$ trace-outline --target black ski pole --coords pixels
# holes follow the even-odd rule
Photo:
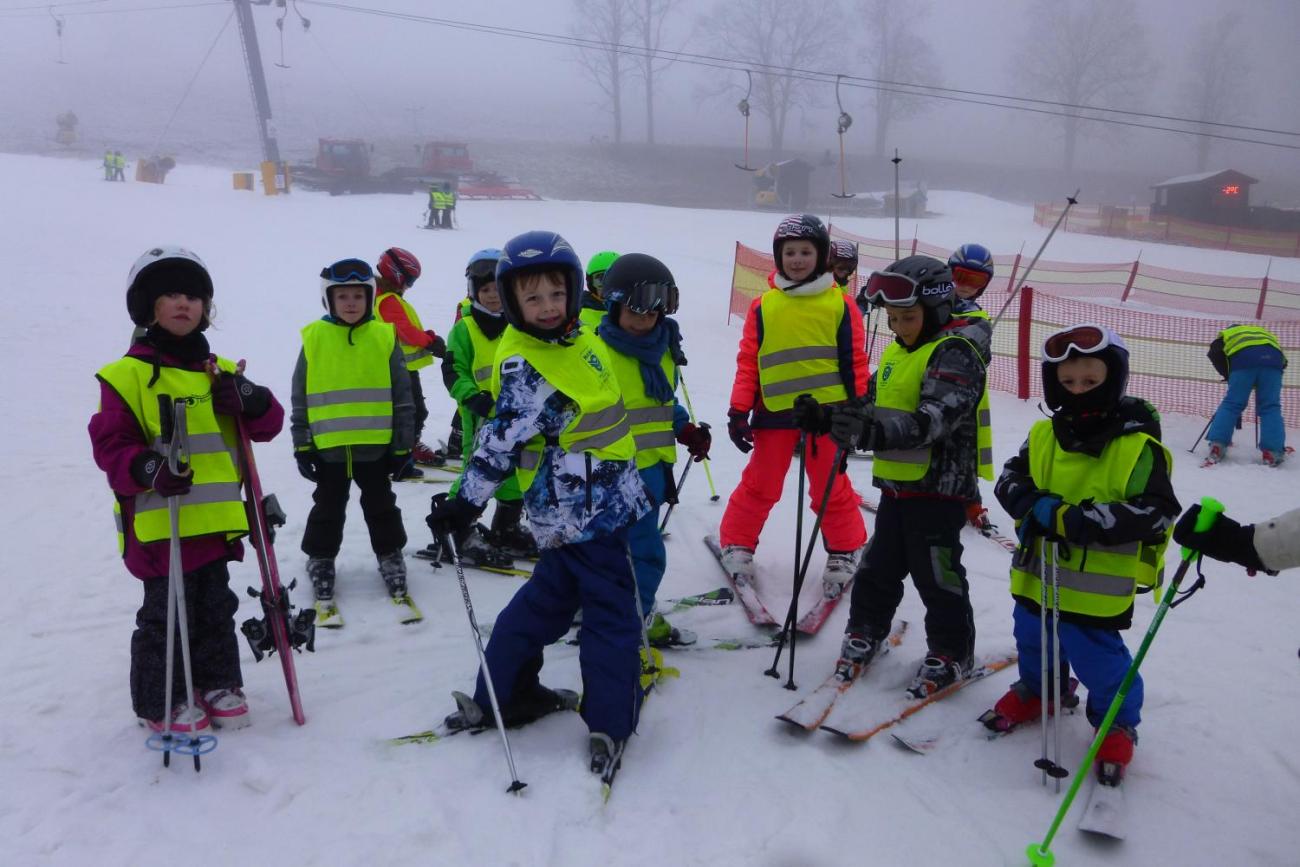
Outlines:
[[[800,430],[798,442],[799,453],[798,474],[798,491],[796,503],[796,530],[794,567],[792,583],[795,588],[795,595],[792,601],[792,608],[797,608],[798,590],[800,578],[799,568],[802,550],[803,499],[805,488],[806,464],[809,439],[806,433]],[[779,680],[778,664],[781,649],[784,645],[787,630],[791,628],[791,615],[787,615],[786,621],[782,628],[777,654],[771,667],[763,673],[768,676]]]
[[[679,499],[682,487],[693,462],[689,459],[685,464],[683,471],[676,483],[674,502],[670,502],[659,527],[660,536],[664,535],[667,524],[670,517],[677,504],[676,500]]]
[[[1213,420],[1213,415],[1212,415],[1193,444],[1188,450],[1189,453],[1194,453],[1197,447],[1208,431],[1208,429]]]

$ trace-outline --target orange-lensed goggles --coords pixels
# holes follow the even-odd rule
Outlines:
[[[959,286],[977,289],[985,289],[991,281],[992,276],[986,272],[958,265],[950,266],[954,283]]]

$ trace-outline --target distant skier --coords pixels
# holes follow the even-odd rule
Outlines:
[[[1259,447],[1263,464],[1274,467],[1280,466],[1286,458],[1285,426],[1281,410],[1282,378],[1288,362],[1275,335],[1260,325],[1233,325],[1220,332],[1211,344],[1208,356],[1216,370],[1228,383],[1228,388],[1207,430],[1209,449],[1208,465],[1222,461],[1232,441],[1233,430],[1237,426],[1253,391],[1260,424]]]
[[[859,254],[858,245],[854,242],[842,239],[833,241],[831,245],[830,268],[834,276],[836,285],[844,292],[851,294],[856,290],[855,277],[859,262]]]
[[[1058,629],[1062,657],[1058,665],[1071,667],[1087,690],[1087,721],[1099,727],[1133,659],[1118,632],[1131,626],[1136,592],[1150,590],[1161,582],[1165,549],[1180,508],[1171,483],[1173,458],[1160,441],[1159,418],[1149,403],[1124,394],[1129,374],[1129,353],[1118,333],[1088,323],[1059,331],[1046,338],[1042,352],[1043,399],[1054,416],[1034,423],[1018,454],[1007,461],[996,487],[997,499],[1017,522],[1025,556],[1011,564],[1014,631],[1019,655],[1019,680],[995,705],[985,724],[1000,731],[1041,717],[1041,600],[1045,598],[1041,572],[1046,542],[1054,543],[1060,596]],[[1096,758],[1119,777],[1132,758],[1143,701],[1143,680],[1137,675]],[[1048,671],[1055,664],[1048,647]]]
[[[594,330],[606,314],[606,306],[603,294],[603,284],[606,271],[618,257],[618,252],[606,250],[597,253],[590,257],[586,266],[585,287],[582,298],[582,306],[580,312],[580,318],[584,325]]]
[[[566,634],[579,607],[583,612],[580,662],[583,684],[581,711],[590,731],[591,770],[601,774],[616,761],[635,726],[641,695],[639,653],[642,627],[636,616],[636,586],[628,555],[628,527],[652,508],[635,467],[635,447],[608,351],[598,337],[578,325],[583,279],[582,263],[562,236],[535,230],[509,240],[496,267],[497,283],[510,325],[497,348],[491,381],[496,414],[485,423],[456,497],[435,496],[427,522],[437,539],[460,538],[504,480],[516,472],[541,555],[532,575],[498,616],[485,655],[506,726],[521,724],[564,706],[560,695],[539,683],[544,647]],[[481,670],[473,698],[458,696],[460,711],[446,720],[453,728],[495,723]]]
[[[278,435],[285,412],[267,388],[251,384],[234,362],[212,355],[204,332],[211,322],[213,283],[200,257],[181,247],[156,247],[143,254],[130,270],[126,299],[131,321],[145,330],[123,357],[99,370],[100,406],[88,424],[95,462],[105,472],[115,497],[119,547],[128,571],[143,582],[144,598],[131,641],[130,691],[134,710],[143,725],[160,732],[169,712],[172,731],[196,732],[215,724],[236,729],[251,720],[244,693],[235,620],[240,598],[229,588],[228,562],[243,560],[241,538],[249,529],[240,490],[240,470],[233,457],[239,447],[234,416],[243,416],[251,439],[263,443]],[[164,708],[169,582],[170,523],[167,498],[179,497],[182,565],[196,707],[186,704],[182,665],[174,664],[172,695],[181,697],[172,708]],[[160,399],[187,398],[188,466],[176,475],[169,468]]]
[[[125,177],[124,173],[127,163],[125,158],[122,154],[120,150],[114,151],[113,158],[113,180],[118,181],[125,182]]]

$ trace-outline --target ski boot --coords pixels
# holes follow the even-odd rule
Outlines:
[[[189,733],[207,730],[210,726],[210,719],[201,706],[193,707],[183,701],[174,705],[171,715],[170,732]],[[163,719],[153,720],[140,717],[138,723],[154,732],[162,732],[164,728]]]
[[[424,477],[424,471],[415,466],[415,462],[409,455],[403,465],[391,475],[393,481],[401,481],[409,479],[419,479]]]
[[[307,575],[312,584],[316,602],[333,602],[335,581],[336,576],[334,558],[326,558],[310,557],[307,562],[306,569]]]
[[[1262,461],[1265,466],[1277,468],[1281,466],[1285,460],[1285,452],[1279,451],[1262,450],[1261,455]]]
[[[756,576],[756,571],[753,560],[754,549],[738,545],[728,545],[721,548],[720,562],[724,570],[739,583],[753,583]]]
[[[695,644],[699,637],[692,631],[678,628],[673,626],[659,613],[652,612],[645,617],[645,626],[648,642],[653,647],[659,648],[677,646],[687,646]]]
[[[1100,783],[1104,785],[1115,786],[1122,782],[1127,766],[1131,762],[1138,736],[1134,728],[1116,723],[1112,727],[1103,740],[1096,757],[1096,772]]]
[[[858,551],[844,552],[828,551],[822,577],[826,596],[832,598],[839,595],[847,584],[854,579]]]
[[[625,746],[626,741],[616,741],[608,735],[603,733],[594,732],[589,735],[590,769],[592,773],[598,775],[607,782],[611,782],[621,763],[621,759]]]
[[[1222,443],[1212,442],[1209,445],[1209,450],[1202,466],[1211,466],[1222,462],[1226,456],[1228,446]]]
[[[398,600],[407,596],[407,572],[403,553],[400,549],[389,554],[377,555],[377,559],[380,575],[391,597]]]
[[[1041,719],[1042,711],[1041,697],[1033,692],[1023,682],[1017,681],[995,704],[993,708],[979,717],[979,721],[990,731],[999,734],[1008,732],[1023,724]],[[1060,706],[1068,710],[1076,708],[1080,702],[1077,692],[1079,682],[1076,678],[1063,676],[1062,682],[1065,686]],[[1055,702],[1048,702],[1048,715],[1055,715]]]
[[[467,730],[480,729],[492,726],[490,715],[485,713],[470,696],[458,691],[453,691],[452,695],[458,710],[445,718],[444,724],[450,732],[456,732]]]
[[[523,507],[522,500],[504,502],[498,501],[492,520],[491,529],[483,536],[486,542],[512,558],[529,559],[536,560],[540,553],[534,537],[521,522]]]
[[[446,455],[439,449],[434,449],[422,442],[418,442],[412,450],[412,456],[415,463],[425,465],[438,467],[446,464]]]
[[[922,699],[953,684],[969,675],[973,665],[970,659],[959,661],[949,656],[941,654],[932,654],[925,658],[911,684],[906,691],[909,698]]]
[[[846,633],[835,669],[835,677],[842,682],[852,681],[869,665],[879,651],[885,639],[874,639],[863,630],[851,630]]]
[[[463,450],[463,433],[458,417],[454,418],[444,451],[448,455],[460,455]]]
[[[225,729],[237,729],[246,727],[252,723],[246,698],[241,688],[234,688],[209,690],[202,693],[196,700],[199,707],[205,711],[210,721],[215,727]]]
[[[486,537],[487,532],[481,524],[476,524],[469,532],[457,540],[456,549],[463,566],[475,568],[484,568],[509,569],[514,568],[514,559],[507,553],[489,542]],[[442,562],[452,563],[450,550],[435,542],[439,549]]]

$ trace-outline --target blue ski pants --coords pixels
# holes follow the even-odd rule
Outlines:
[[[1118,690],[1132,661],[1129,651],[1117,630],[1077,625],[1062,620],[1058,626],[1062,660],[1072,668],[1083,686],[1087,689],[1086,716],[1094,727],[1099,726]],[[1014,609],[1014,634],[1019,656],[1018,664],[1020,681],[1033,693],[1041,696],[1041,632],[1039,616],[1017,602]],[[1134,728],[1138,727],[1144,694],[1143,682],[1139,672],[1135,677],[1115,719],[1115,723]],[[1048,610],[1048,672],[1052,671],[1051,644],[1052,612]]]
[[[1254,391],[1260,426],[1258,448],[1278,454],[1285,449],[1285,428],[1281,410],[1282,369],[1272,367],[1248,367],[1229,371],[1227,391],[1214,415],[1206,435],[1208,442],[1231,444],[1234,429],[1246,408],[1252,391]]]
[[[638,471],[655,507],[630,526],[628,533],[628,540],[634,566],[637,587],[641,602],[641,613],[648,615],[653,609],[658,588],[662,581],[666,567],[666,550],[659,528],[661,505],[666,497],[667,483],[665,473],[672,472],[672,465],[661,462]]]
[[[641,626],[635,614],[634,579],[628,560],[626,529],[604,537],[545,550],[530,577],[498,616],[485,653],[503,716],[509,717],[512,696],[526,696],[539,682],[544,647],[565,635],[579,607],[584,611],[579,657],[582,678],[582,715],[591,732],[602,732],[619,741],[633,733],[640,702],[640,666]],[[483,672],[479,672],[474,699],[481,708],[490,708]]]

